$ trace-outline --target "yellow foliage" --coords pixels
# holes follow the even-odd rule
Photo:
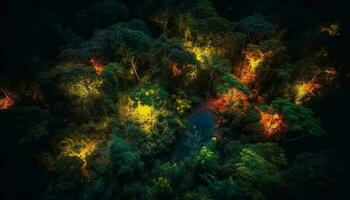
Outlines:
[[[184,48],[189,51],[193,53],[198,61],[201,63],[204,63],[205,61],[210,60],[210,59],[214,52],[214,49],[209,45],[204,46],[202,47],[195,45],[190,41],[186,41],[188,42],[184,42]]]
[[[103,81],[102,80],[98,80],[92,81],[88,83],[85,80],[81,79],[82,80],[77,80],[77,81],[69,85],[68,86],[68,93],[72,95],[78,96],[84,98],[86,98],[92,96],[96,96],[100,94],[99,88],[102,84]]]
[[[258,49],[254,49],[254,51],[246,51],[244,52],[245,58],[245,62],[241,65],[242,67],[240,78],[244,84],[248,84],[255,80],[257,77],[257,70],[261,63],[267,58],[272,55],[272,52],[271,51],[263,53],[262,51]]]
[[[249,65],[252,69],[256,69],[260,64],[261,63],[264,61],[265,57],[266,56],[262,53],[260,51],[258,55],[249,54],[251,53],[246,53],[246,58],[249,64]]]
[[[87,164],[87,156],[91,155],[97,147],[98,141],[95,139],[88,138],[83,136],[78,135],[71,138],[66,138],[62,141],[61,142],[61,148],[62,152],[61,153],[63,156],[78,157],[83,163],[82,169],[86,169],[85,168]]]
[[[332,23],[334,24],[321,25],[320,28],[321,32],[324,32],[331,36],[339,36],[340,34],[340,27],[338,23]]]
[[[191,102],[188,100],[184,98],[176,98],[175,102],[176,104],[175,108],[177,112],[181,115],[182,114],[186,111],[190,109],[191,109],[192,105],[191,107]]]
[[[263,132],[264,130],[264,135],[268,136],[272,136],[281,133],[286,126],[283,120],[281,115],[277,114],[273,114],[266,112],[260,111],[260,114],[261,118],[260,123],[262,124]]]
[[[302,104],[304,99],[305,98],[309,96],[314,96],[316,91],[321,87],[321,85],[317,83],[311,81],[309,82],[301,82],[295,85],[295,94],[296,92],[295,103],[298,104]]]
[[[159,115],[165,112],[165,111],[155,109],[153,106],[145,105],[144,105],[139,102],[135,102],[129,98],[128,98],[126,102],[123,103],[120,108],[120,119],[126,122],[130,121],[138,123],[141,128],[147,133],[151,133],[153,129],[156,124],[157,119]]]

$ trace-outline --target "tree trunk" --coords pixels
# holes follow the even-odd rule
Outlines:
[[[140,82],[140,78],[137,71],[137,61],[135,61],[135,58],[132,58],[130,61],[130,63],[132,67],[138,81],[139,82]]]

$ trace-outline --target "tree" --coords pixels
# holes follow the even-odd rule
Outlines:
[[[229,60],[225,59],[221,59],[217,56],[213,55],[209,63],[205,63],[206,66],[205,67],[208,71],[209,75],[208,88],[208,96],[210,92],[212,85],[214,86],[219,84],[220,78],[229,73],[231,68],[231,64]]]
[[[162,32],[165,33],[168,31],[168,26],[170,19],[171,15],[171,11],[168,9],[163,9],[154,14],[151,18],[151,22],[152,22],[158,26],[160,27]]]
[[[228,179],[225,179],[221,181],[216,180],[214,181],[209,181],[208,186],[209,191],[214,200],[230,200],[239,199],[244,197],[243,192],[233,181]]]
[[[211,200],[211,198],[209,194],[207,193],[209,192],[198,191],[200,190],[196,190],[194,191],[188,191],[188,192],[184,194],[183,199],[186,200]]]
[[[111,77],[107,77],[104,75],[98,75],[91,66],[87,67],[73,65],[67,66],[58,66],[48,73],[42,76],[44,84],[42,85],[44,96],[47,102],[50,102],[52,107],[60,110],[60,115],[63,115],[68,118],[75,120],[75,122],[87,120],[91,120],[98,121],[115,111],[113,104],[115,97],[111,96],[119,88],[114,88],[116,83],[111,73],[110,72]],[[105,78],[113,78],[109,80],[103,80]]]
[[[116,70],[114,65],[107,65],[104,70],[102,74],[102,76],[103,82],[101,86],[101,90],[103,93],[105,95],[112,99],[116,99],[118,90],[119,88],[119,80],[118,82],[119,77],[116,75],[115,70]]]
[[[200,18],[190,17],[186,22],[185,27],[184,44],[186,48],[196,54],[197,60],[202,61],[209,58],[213,55],[219,56],[221,58],[225,58],[231,61],[238,59],[237,56],[243,45],[244,41],[244,35],[240,33],[234,31],[230,22],[224,18],[217,16],[216,17]]]
[[[283,184],[283,180],[278,170],[277,166],[271,163],[265,159],[252,149],[247,148],[243,148],[240,154],[240,159],[235,165],[235,173],[238,180],[238,184],[242,186],[246,191],[249,196],[253,199],[264,199],[264,195],[274,195],[273,191],[280,191]]]
[[[124,185],[123,190],[121,195],[121,199],[135,199],[146,200],[147,186],[145,183],[137,180],[129,184]]]
[[[194,163],[193,163],[196,175],[197,178],[199,183],[207,182],[208,181],[215,177],[215,175],[219,167],[219,163],[217,152],[215,152],[211,144],[206,146],[202,147],[200,151],[196,157],[194,159]]]
[[[195,56],[191,53],[187,51],[179,44],[172,40],[168,39],[165,35],[161,35],[155,42],[153,46],[152,53],[153,57],[152,62],[152,66],[150,69],[152,75],[160,74],[165,69],[169,70],[172,78],[186,77],[196,67],[196,63]],[[181,82],[183,81],[178,81]]]
[[[204,18],[213,17],[218,15],[214,7],[212,2],[208,0],[199,0],[201,1],[197,1],[193,6],[192,11],[195,17],[200,18]]]
[[[189,98],[187,96],[184,91],[180,91],[176,94],[173,94],[171,97],[172,102],[173,100],[173,107],[177,113],[181,116],[182,115],[191,109],[194,102]]]
[[[318,199],[341,198],[347,191],[345,187],[347,179],[343,176],[345,168],[342,167],[340,155],[338,153],[331,150],[324,150],[317,153],[310,153],[306,152],[299,154],[287,169],[283,171],[283,175],[286,180],[288,199]]]
[[[154,177],[164,177],[168,179],[171,186],[176,193],[180,193],[184,191],[191,185],[191,181],[189,176],[188,175],[189,172],[183,162],[173,163],[172,162],[160,163],[160,161],[156,161],[155,164],[155,168],[154,166],[153,173]]]
[[[55,80],[55,87],[64,95],[70,97],[74,97],[82,99],[88,99],[89,97],[96,96],[100,94],[99,87],[101,87],[102,79],[98,76],[93,68],[82,67],[77,65],[70,65],[69,67],[59,66],[55,67],[45,78]]]
[[[227,73],[223,76],[224,85],[218,87],[217,90],[219,93],[223,93],[228,92],[230,88],[234,88],[242,92],[247,95],[251,94],[250,93],[250,90],[242,83],[241,82],[238,78],[231,74]]]
[[[85,185],[84,186],[80,191],[80,193],[79,198],[89,200],[99,199],[104,200],[110,200],[113,194],[111,188],[111,186],[109,186],[110,182],[109,184],[104,178],[99,178],[90,183]]]
[[[268,199],[277,197],[281,194],[276,191],[282,191],[284,185],[284,181],[280,171],[282,169],[288,164],[283,150],[277,144],[273,143],[244,144],[233,140],[224,145],[223,158],[224,162],[220,167],[219,171],[221,176],[226,177],[232,177],[236,184],[252,199],[261,199],[265,197]]]
[[[278,98],[272,102],[273,108],[279,111],[283,116],[287,123],[290,136],[296,136],[293,138],[287,138],[286,142],[305,138],[311,136],[318,138],[320,138],[326,134],[326,133],[322,128],[319,120],[315,117],[313,112],[309,109],[300,105],[297,105],[286,100],[281,98]]]
[[[142,149],[144,149],[143,153],[146,157],[150,158],[150,161],[154,160],[157,156],[168,153],[172,150],[172,147],[176,141],[176,137],[183,133],[185,127],[183,122],[179,116],[173,112],[169,112],[169,113],[159,116],[157,123],[153,132],[149,138],[148,136],[147,142],[143,144]]]
[[[237,23],[234,25],[237,27],[242,31],[248,34],[251,41],[257,40],[263,38],[269,38],[276,34],[276,30],[274,27],[270,22],[266,21],[264,17],[259,14],[255,14],[257,15],[250,16],[245,18],[241,20]]]
[[[150,47],[150,40],[144,33],[136,31],[133,31],[125,29],[118,39],[120,40],[113,43],[114,48],[118,48],[118,54],[122,56],[122,62],[129,64],[132,68],[138,81],[141,81],[140,77],[138,73],[137,68],[138,62],[141,62],[145,61],[145,57],[147,56],[147,51]]]
[[[150,37],[152,37],[152,34],[150,30],[143,20],[139,19],[132,19],[132,20],[126,23],[120,23],[120,27],[121,26],[124,28],[131,29],[129,30],[139,31]]]
[[[132,149],[123,139],[117,137],[113,139],[110,149],[110,156],[112,169],[114,174],[118,177],[127,179],[132,177],[136,177],[142,171],[143,167],[143,162],[141,161],[139,153]]]
[[[54,185],[55,190],[54,188],[53,194],[61,195],[65,196],[66,195],[68,196],[72,194],[65,194],[61,191],[68,191],[74,189],[76,189],[83,183],[84,179],[81,172],[82,161],[79,158],[75,157],[59,156],[54,162],[52,166],[49,166],[49,171],[53,177],[51,180],[53,182],[50,184]]]
[[[137,69],[138,64],[142,65],[151,59],[147,58],[150,56],[150,50],[153,42],[150,36],[150,32],[145,24],[140,20],[133,20],[127,23],[119,23],[109,27],[110,28],[95,31],[92,38],[82,43],[80,47],[75,49],[69,48],[61,52],[60,58],[70,62],[83,64],[94,57],[101,59],[108,63],[113,58],[117,55],[119,60],[123,63],[131,66],[134,73],[139,81],[140,79]]]
[[[117,26],[112,28],[116,31],[116,39],[112,43],[112,47],[117,50],[118,54],[122,57],[121,61],[127,64],[131,65],[132,68],[138,81],[141,80],[137,69],[138,63],[147,61],[147,56],[149,56],[149,50],[151,47],[151,42],[152,42],[151,38],[144,33],[140,31],[131,30],[126,28],[121,28]]]
[[[159,177],[154,180],[151,186],[147,188],[147,199],[156,200],[156,199],[163,200],[171,199],[174,192],[173,193],[173,188],[171,187],[169,179],[165,177]]]
[[[133,100],[142,104],[145,105],[153,106],[157,108],[163,108],[165,104],[169,95],[168,92],[158,85],[156,84],[140,84],[140,85],[136,87],[130,95]]]

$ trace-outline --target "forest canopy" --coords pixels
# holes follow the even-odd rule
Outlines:
[[[2,184],[1,199],[78,200],[266,200],[341,199],[347,193],[346,183],[349,179],[349,162],[347,153],[348,119],[350,108],[350,63],[346,44],[349,40],[348,21],[343,5],[340,1],[244,0],[231,1],[219,0],[132,0],[20,1],[8,0],[0,3],[3,40],[1,51],[0,90],[0,117],[2,138],[1,177]]]

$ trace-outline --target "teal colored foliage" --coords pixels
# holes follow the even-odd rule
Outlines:
[[[116,137],[112,142],[110,152],[110,156],[112,169],[114,174],[119,177],[124,178],[129,178],[135,176],[137,176],[141,171],[143,167],[143,162],[141,161],[139,153],[131,148],[123,139],[119,138]]]
[[[287,100],[280,98],[278,98],[272,102],[272,106],[277,110],[282,113],[283,117],[285,118],[288,125],[290,131],[295,132],[302,135],[308,135],[320,138],[321,137],[325,135],[325,131],[321,128],[320,121],[316,118],[314,114],[310,109],[303,106],[292,103]]]
[[[157,108],[163,107],[169,95],[166,90],[163,89],[163,88],[156,84],[144,84],[137,86],[130,95],[133,100],[142,104],[147,105],[153,106]]]
[[[224,84],[217,89],[219,91],[217,92],[223,93],[227,92],[230,88],[233,88],[238,89],[238,90],[243,92],[244,94],[249,95],[250,93],[250,92],[249,88],[242,83],[236,76],[226,73],[223,78],[224,82]]]
[[[264,37],[271,37],[276,33],[276,29],[274,27],[270,22],[266,21],[264,17],[262,15],[258,14],[252,16],[250,16],[243,19],[236,24],[240,29],[249,33]]]

